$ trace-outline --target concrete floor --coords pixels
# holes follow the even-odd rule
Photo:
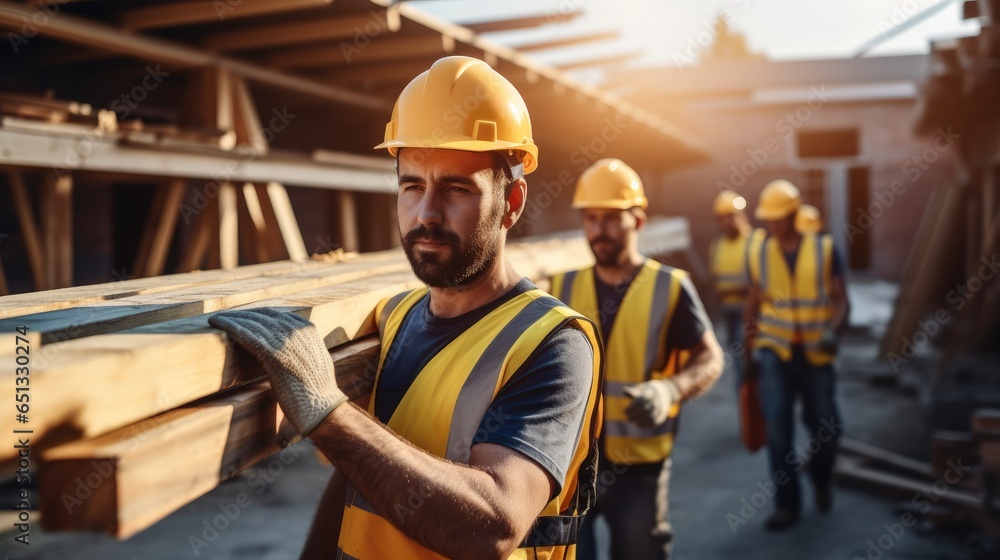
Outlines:
[[[704,560],[725,559],[893,560],[961,560],[989,557],[976,552],[969,534],[924,534],[912,527],[897,537],[886,537],[885,525],[899,522],[892,500],[838,487],[834,512],[822,517],[812,507],[808,483],[804,486],[806,499],[802,522],[792,530],[774,536],[761,528],[772,504],[767,504],[744,525],[732,530],[726,514],[740,515],[741,499],[751,500],[769,474],[763,452],[750,456],[738,442],[734,387],[728,373],[710,393],[685,409],[675,459],[671,493],[671,518],[677,534],[675,558]],[[91,558],[155,560],[185,558],[239,559],[290,559],[298,556],[320,493],[331,470],[319,464],[308,442],[294,448],[302,451],[286,465],[274,457],[255,468],[261,479],[251,479],[246,472],[124,543],[98,534],[47,534],[33,529],[30,547],[14,543],[12,533],[0,534],[0,554],[10,558],[38,559]],[[862,325],[849,338],[841,360],[838,393],[848,436],[924,459],[928,451],[926,409],[914,398],[895,391],[871,387],[861,370],[875,357],[874,338],[865,335],[866,327],[876,332],[884,326],[895,290],[884,283],[855,281],[850,288],[855,307],[851,324]],[[223,531],[205,530],[214,518],[248,496],[250,502]],[[867,541],[879,542],[892,544],[880,557]]]

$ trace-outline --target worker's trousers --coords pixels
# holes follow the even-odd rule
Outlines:
[[[816,490],[829,490],[838,441],[842,434],[843,429],[835,400],[835,374],[832,366],[812,366],[807,360],[801,346],[795,345],[790,362],[784,362],[770,349],[758,349],[760,398],[766,422],[771,481],[776,489],[775,502],[778,509],[799,512],[801,499],[798,472],[805,468]],[[795,403],[800,396],[802,400],[802,419],[808,429],[807,438],[796,445],[794,419]]]
[[[669,558],[673,534],[668,517],[668,488],[671,464],[670,458],[660,463],[639,465],[618,465],[604,461],[602,457],[597,484],[597,504],[585,518],[578,543],[577,560],[595,560],[600,557],[597,552],[598,541],[595,537],[595,523],[598,517],[603,517],[610,530],[610,559],[615,560],[665,560]],[[607,549],[607,542],[602,548]]]
[[[721,324],[724,330],[724,350],[725,363],[732,373],[734,382],[734,388],[738,392],[743,380],[744,340],[742,327],[743,323],[743,306],[722,303],[721,308]]]

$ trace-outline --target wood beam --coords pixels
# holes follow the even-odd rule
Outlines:
[[[398,23],[394,25],[387,9],[364,14],[320,19],[313,18],[289,23],[271,24],[262,24],[251,28],[217,33],[205,37],[204,43],[207,48],[221,52],[260,49],[320,41],[352,38],[359,33],[370,40],[384,33],[392,33],[399,29]]]
[[[26,251],[36,291],[49,289],[41,238],[36,223],[22,173],[18,171],[10,171],[8,174],[11,191],[25,245]]]
[[[376,38],[366,46],[359,48],[350,43],[342,42],[290,48],[268,54],[264,59],[269,66],[283,69],[346,65],[358,62],[367,63],[414,58],[439,57],[454,52],[456,47],[455,41],[451,36],[435,34],[425,36]]]
[[[349,191],[341,191],[337,193],[338,201],[338,213],[339,217],[338,224],[339,232],[342,245],[345,251],[359,251],[359,239],[357,218],[358,214],[355,194]]]
[[[236,187],[230,182],[225,182],[220,185],[218,197],[219,203],[219,244],[221,269],[235,269],[239,264],[239,246],[238,201]]]
[[[583,10],[574,10],[565,12],[496,20],[462,23],[458,24],[478,34],[519,29],[523,29],[570,22],[574,19],[583,15]]]
[[[592,58],[555,65],[559,70],[566,71],[587,68],[618,65],[640,57],[644,53],[641,51],[634,51],[626,53],[604,57]]]
[[[141,272],[147,277],[159,275],[163,273],[168,250],[175,228],[177,217],[180,212],[179,206],[186,192],[186,181],[179,179],[174,179],[164,187],[166,191],[157,223],[157,227],[152,239],[147,260],[145,262],[145,269]]]
[[[225,21],[327,6],[333,0],[242,0],[237,3],[192,1],[174,2],[133,9],[123,12],[119,17],[123,28],[131,30],[144,30],[186,25]]]
[[[285,449],[301,438],[290,425],[281,423],[284,418],[267,381],[223,393],[204,402],[173,410],[98,438],[68,444],[48,451],[42,458],[39,477],[47,481],[40,500],[44,527],[48,531],[103,531],[121,540],[150,526],[243,470],[280,451],[282,460],[311,450],[300,447]],[[338,383],[353,400],[366,397],[370,390],[378,360],[380,345],[377,337],[370,336],[330,351]],[[65,496],[74,497],[76,480],[85,480],[96,471],[105,481],[85,500],[65,502]]]
[[[266,240],[268,236],[268,226],[264,218],[263,210],[255,187],[250,183],[245,183],[242,188],[242,197],[248,218],[247,223],[250,232],[249,241],[249,250],[253,255],[257,262],[266,262],[271,259]]]
[[[67,287],[72,285],[73,276],[72,195],[72,176],[65,172],[58,174],[49,171],[44,175],[42,195],[41,216],[42,220],[47,284],[54,287]]]
[[[223,57],[195,48],[164,40],[137,35],[111,26],[61,12],[58,17],[47,17],[45,25],[38,27],[38,34],[44,36],[108,51],[121,55],[186,68],[220,66],[246,78],[271,85],[284,90],[290,90],[324,99],[384,112],[391,108],[391,104],[346,90],[335,88],[269,69],[265,69],[257,65]],[[6,0],[0,0],[0,26],[18,29],[40,11],[31,7]]]
[[[405,83],[429,68],[434,62],[434,58],[382,62],[367,64],[353,64],[345,67],[318,73],[324,83],[348,85],[359,83]]]
[[[278,227],[290,259],[294,261],[303,260],[309,257],[285,187],[279,183],[271,182],[266,185],[266,191],[275,215]]]
[[[236,141],[238,145],[249,146],[253,151],[253,157],[267,155],[269,147],[257,110],[248,86],[245,80],[238,76],[233,76],[230,84],[232,89],[234,118],[234,129],[236,133]]]
[[[137,274],[142,275],[147,267],[147,263],[152,245],[154,234],[157,224],[157,218],[163,207],[165,200],[167,190],[167,186],[162,184],[155,187],[149,206],[145,223],[143,227],[143,231],[139,240],[137,252],[132,264],[132,269]]]
[[[620,37],[619,31],[608,31],[606,32],[600,32],[576,35],[564,38],[545,40],[517,45],[513,47],[520,52],[532,52],[551,49],[615,39]]]

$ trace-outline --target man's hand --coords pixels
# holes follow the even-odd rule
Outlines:
[[[209,318],[210,325],[226,332],[229,337],[254,356],[263,365],[278,403],[287,418],[302,435],[307,436],[330,412],[349,399],[338,387],[334,375],[334,367],[328,351],[314,324],[298,315],[267,308],[221,312]]]
[[[680,400],[680,391],[676,384],[668,379],[648,381],[625,387],[623,392],[634,399],[625,411],[629,420],[644,428],[650,428],[662,424],[667,420],[671,407]]]

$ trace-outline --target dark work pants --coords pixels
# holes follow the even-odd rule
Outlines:
[[[813,366],[807,361],[802,346],[795,345],[790,362],[782,362],[775,353],[768,349],[758,350],[760,398],[767,426],[768,448],[771,478],[777,485],[776,504],[778,508],[798,513],[801,502],[798,472],[808,464],[808,474],[815,489],[829,489],[838,442],[843,430],[835,400],[835,374],[832,366]],[[796,400],[802,398],[802,419],[808,429],[808,440],[795,446],[794,412]]]

